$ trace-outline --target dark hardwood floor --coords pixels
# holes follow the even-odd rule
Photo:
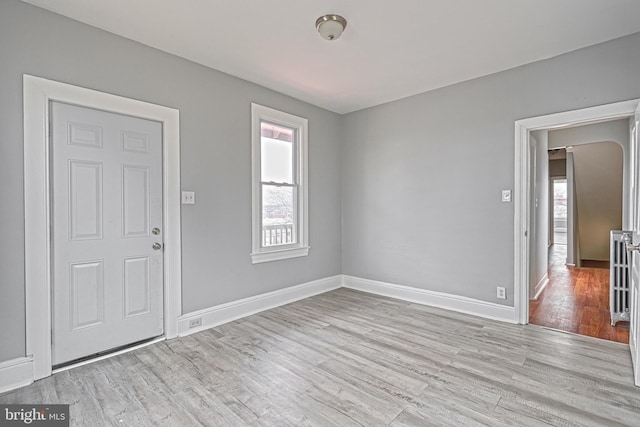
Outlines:
[[[566,254],[566,245],[560,245],[556,244],[551,247],[549,254],[549,283],[538,299],[530,302],[530,323],[574,333],[624,343],[629,343],[628,322],[618,322],[616,327],[610,326],[609,299],[609,269],[601,268],[581,268],[569,267],[565,266]]]

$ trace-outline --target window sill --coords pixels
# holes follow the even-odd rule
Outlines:
[[[310,246],[304,246],[306,247],[301,247],[277,250],[272,250],[260,252],[256,252],[251,254],[252,262],[254,264],[275,261],[299,257],[307,256],[309,252]]]

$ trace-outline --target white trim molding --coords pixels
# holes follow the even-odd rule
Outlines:
[[[548,273],[545,273],[545,274],[536,285],[534,289],[534,295],[533,300],[537,300],[538,299],[540,295],[549,283],[549,280]]]
[[[506,306],[455,295],[345,275],[337,275],[226,303],[181,315],[177,319],[176,326],[177,336],[183,337],[264,311],[343,287],[373,294],[477,316],[509,323],[517,323],[514,307]],[[0,392],[11,390],[29,384],[38,378],[34,375],[34,359],[28,357],[0,363]],[[122,351],[72,366],[79,366],[119,354],[133,349]],[[162,340],[158,339],[133,348],[134,349],[149,345]],[[56,373],[70,368],[68,367],[57,370]],[[190,327],[194,323],[198,326]]]
[[[25,74],[23,80],[24,96],[24,173],[25,209],[25,287],[26,309],[26,354],[33,360],[33,378],[37,380],[51,375],[51,302],[49,156],[49,110],[51,100],[157,121],[163,125],[163,208],[165,245],[164,282],[164,322],[165,338],[177,337],[177,319],[181,312],[181,273],[180,164],[179,110],[32,76]]]
[[[529,151],[529,136],[531,131],[546,129],[550,130],[589,124],[629,117],[633,116],[640,99],[632,100],[546,115],[518,120],[515,123],[515,167],[514,220],[514,297],[516,318],[519,324],[527,324],[529,320],[529,270],[530,258],[529,237],[531,230],[527,230],[531,213],[529,204],[531,188],[531,177]]]
[[[337,275],[274,291],[238,300],[193,312],[180,316],[178,323],[178,336],[185,336],[223,324],[267,310],[343,287],[341,275]],[[191,329],[189,325],[194,321],[199,324]]]
[[[460,296],[401,285],[344,275],[343,280],[343,287],[420,304],[444,309],[510,323],[517,323],[514,307],[507,306]]]
[[[0,393],[2,393],[21,387],[31,384],[34,380],[33,361],[31,357],[22,357],[0,363]]]

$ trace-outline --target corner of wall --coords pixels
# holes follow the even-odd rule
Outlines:
[[[178,319],[178,336],[182,337],[267,310],[342,287],[342,280],[340,274],[290,287],[218,305],[182,315]]]
[[[426,290],[418,288],[343,275],[343,287],[420,304],[430,306],[509,323],[518,323],[514,307],[506,306],[456,295]]]

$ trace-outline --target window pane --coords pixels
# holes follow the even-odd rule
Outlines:
[[[559,219],[567,219],[567,181],[563,179],[564,180],[555,180],[553,185],[554,189],[554,218]]]
[[[294,205],[295,192],[293,187],[280,187],[266,184],[262,184],[262,247],[278,245],[297,243],[297,238],[294,224],[295,216]]]
[[[292,185],[293,181],[294,170],[293,166],[294,160],[293,151],[294,131],[293,129],[277,126],[269,123],[261,122],[261,181],[266,182],[288,183]]]
[[[554,243],[559,244],[567,244],[567,182],[564,178],[563,180],[553,180],[553,215],[554,213],[553,221]]]

